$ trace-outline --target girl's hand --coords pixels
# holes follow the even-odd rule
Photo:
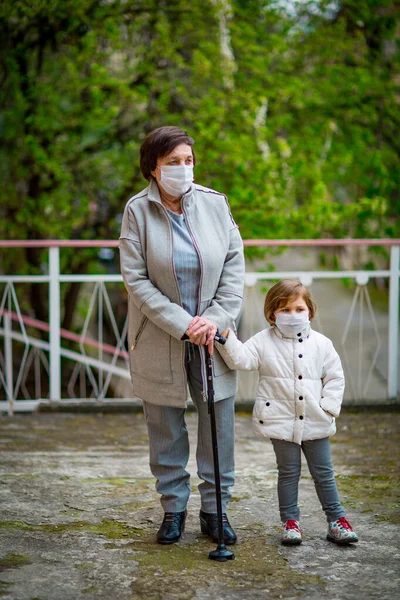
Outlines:
[[[214,353],[213,352],[214,342],[214,338],[217,331],[217,326],[214,322],[209,319],[205,317],[195,316],[191,322],[187,331],[187,334],[191,342],[200,345],[207,345],[210,354]]]

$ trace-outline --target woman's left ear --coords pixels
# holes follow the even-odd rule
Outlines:
[[[156,175],[158,166],[156,166],[154,170],[151,171],[151,175],[153,179],[157,181],[157,177]]]

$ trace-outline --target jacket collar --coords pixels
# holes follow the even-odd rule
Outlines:
[[[301,329],[296,330],[292,333],[294,334],[289,334],[286,332],[282,332],[278,327],[277,325],[273,326],[274,331],[277,336],[282,339],[304,339],[308,338],[311,332],[311,327],[309,323]]]
[[[152,178],[148,187],[148,199],[159,204],[162,204],[158,186],[155,179]],[[195,190],[194,183],[192,183],[189,189],[182,197],[182,205],[184,208],[188,207],[194,195]]]

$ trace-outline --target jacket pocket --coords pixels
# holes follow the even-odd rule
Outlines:
[[[150,320],[145,316],[140,323],[132,342],[130,356],[130,366],[131,374],[134,378],[135,375],[147,380],[159,383],[172,383],[171,354],[171,336],[167,333],[158,327]]]
[[[148,321],[148,317],[144,316],[140,324],[132,343],[131,347],[131,351],[134,351],[137,345],[143,331]]]
[[[280,422],[284,421],[289,422],[293,422],[294,414],[293,402],[291,401],[265,396],[256,396],[256,398],[253,410],[253,417],[262,420],[266,423],[271,422]]]
[[[214,345],[214,373],[215,377],[217,377],[226,373],[231,370],[227,365],[221,356],[218,351]]]
[[[328,423],[332,423],[333,422],[335,418],[329,413],[323,409],[319,403],[318,404],[314,409],[314,405],[313,405],[311,410],[313,411],[313,418],[317,421]]]

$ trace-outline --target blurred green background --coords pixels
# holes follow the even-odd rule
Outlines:
[[[138,150],[146,133],[164,124],[177,124],[187,130],[196,140],[196,181],[227,194],[244,238],[349,237],[399,236],[400,121],[399,4],[390,1],[356,0],[333,1],[221,0],[3,0],[0,5],[1,64],[1,157],[1,238],[64,238],[115,239],[119,232],[119,222],[126,199],[146,186],[138,167]]]
[[[400,109],[400,6],[397,2],[368,0],[319,1],[257,0],[1,0],[0,9],[0,239],[118,239],[123,208],[128,199],[147,185],[139,170],[139,148],[147,132],[166,123],[181,126],[195,139],[196,181],[227,194],[243,238],[367,238],[400,237]],[[65,273],[118,272],[118,252],[62,249],[60,270]],[[31,248],[0,251],[0,273],[40,274],[47,271],[47,250]],[[62,285],[62,328],[79,330],[87,310],[80,283]],[[48,289],[44,285],[22,284],[19,295],[22,312],[48,321]],[[350,256],[354,268],[388,267],[388,256],[383,247]],[[334,268],[344,264],[339,248],[318,255],[323,266]],[[115,293],[116,317],[122,324],[126,315],[126,299],[122,284]]]

